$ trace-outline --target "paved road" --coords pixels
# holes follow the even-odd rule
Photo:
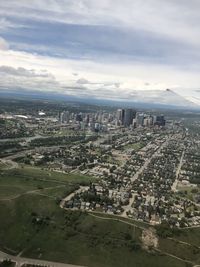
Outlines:
[[[2,261],[6,259],[9,259],[15,262],[16,262],[16,267],[20,267],[24,264],[43,265],[42,266],[61,267],[84,267],[82,266],[75,265],[69,264],[67,264],[55,262],[40,260],[36,259],[26,258],[18,256],[13,256],[8,254],[1,251],[0,252],[0,261]]]
[[[35,139],[39,138],[43,138],[43,136],[39,135],[34,135],[36,136],[26,137],[12,138],[0,139],[1,144],[2,143],[7,142],[11,142],[18,141],[21,142],[19,141],[23,142],[21,141],[29,142]]]
[[[77,190],[68,195],[63,199],[62,200],[60,203],[60,207],[63,208],[64,208],[65,202],[66,202],[72,199],[72,196],[73,198],[75,194],[83,192],[88,190],[90,188],[87,186],[79,186],[81,187]]]

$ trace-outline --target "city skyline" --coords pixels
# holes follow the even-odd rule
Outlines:
[[[165,267],[200,267],[200,74],[200,0],[194,0],[122,0],[0,0],[0,215],[0,267]]]

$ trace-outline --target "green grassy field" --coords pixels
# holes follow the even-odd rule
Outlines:
[[[99,212],[93,212],[94,215],[100,216],[100,217],[109,219],[118,220],[122,221],[133,224],[137,227],[144,228],[149,228],[149,223],[146,223],[141,221],[135,220],[131,218],[126,218],[117,216],[117,215],[105,213]]]
[[[137,151],[141,149],[144,145],[143,144],[138,142],[139,143],[129,144],[125,145],[123,148],[123,150],[133,149],[133,150]]]
[[[182,230],[179,236],[176,237],[178,240],[189,243],[195,246],[200,247],[200,227],[196,227],[198,228],[184,229]]]
[[[141,230],[119,222],[105,221],[93,217],[85,213],[77,212],[64,211],[57,206],[54,200],[43,196],[29,194],[5,203],[0,203],[1,220],[0,221],[0,232],[1,248],[9,252],[15,251],[16,254],[23,250],[23,256],[35,258],[40,258],[55,261],[59,261],[98,267],[123,266],[186,266],[181,262],[169,257],[152,253],[148,253],[137,246],[140,242]],[[33,222],[35,217],[40,218],[48,218],[48,222],[38,223]]]
[[[107,220],[95,217],[87,213],[76,211],[66,211],[61,209],[55,199],[69,192],[80,183],[87,183],[93,178],[85,176],[72,175],[50,172],[36,168],[26,168],[2,171],[0,173],[0,249],[10,253],[17,254],[22,252],[22,256],[34,258],[38,258],[53,261],[58,261],[88,266],[89,267],[141,267],[186,267],[190,266],[185,262],[157,252],[148,252],[142,249],[141,239],[142,229],[114,220],[115,216],[109,216],[112,220]],[[171,253],[183,257],[180,247],[178,244]],[[161,244],[162,251],[170,252],[170,243],[165,245],[163,240]],[[121,219],[127,222],[135,222],[128,219]],[[185,257],[192,258],[192,252]],[[195,255],[194,260],[198,262],[198,257]],[[138,222],[136,226],[145,226]],[[185,236],[179,236],[180,239]]]
[[[48,170],[35,167],[25,166],[24,168],[14,169],[15,170],[10,170],[10,173],[15,175],[15,176],[19,175],[21,177],[25,177],[37,180],[41,179],[46,180],[56,181],[57,183],[62,182],[81,183],[87,183],[93,179],[95,179],[89,176],[88,176],[73,174],[67,174],[59,172],[50,171]]]
[[[174,240],[170,239],[160,239],[159,241],[159,245],[160,249],[166,252],[171,254],[175,254],[176,256],[181,258],[195,263],[196,264],[200,264],[200,250],[197,246],[184,243],[180,243],[176,237]]]
[[[95,178],[85,176],[75,175],[71,175],[53,172],[42,170],[38,168],[25,167],[25,168],[14,169],[10,170],[1,170],[0,175],[0,200],[12,198],[18,196],[18,195],[27,193],[31,191],[40,190],[40,193],[43,193],[51,195],[55,197],[62,197],[64,192],[66,194],[72,191],[77,185],[82,184],[87,184]]]

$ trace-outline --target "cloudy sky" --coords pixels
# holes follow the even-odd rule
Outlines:
[[[30,90],[55,91],[78,96],[93,96],[102,98],[129,98],[137,90],[147,93],[146,91],[172,89],[184,96],[198,102],[200,97],[200,0],[194,0],[115,0],[0,0],[0,90],[7,88],[10,89],[14,88]]]

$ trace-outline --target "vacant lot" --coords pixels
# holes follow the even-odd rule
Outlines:
[[[134,143],[132,144],[128,144],[123,147],[124,150],[132,149],[136,151],[140,150],[144,145],[141,143]]]

